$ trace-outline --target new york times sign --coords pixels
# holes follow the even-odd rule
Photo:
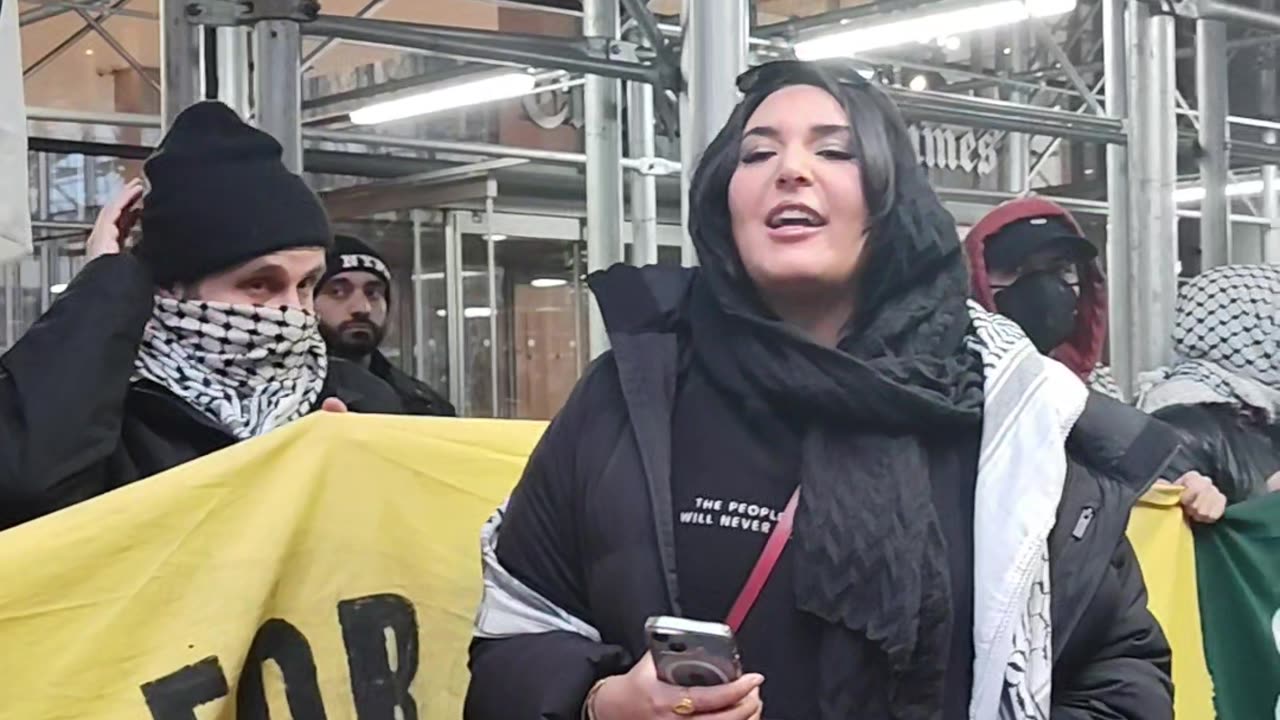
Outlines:
[[[987,176],[997,168],[997,141],[992,133],[980,134],[972,129],[919,123],[908,125],[911,141],[922,164],[931,169],[963,172],[978,176]],[[568,124],[576,128],[583,126],[581,93],[557,90],[523,97],[523,108],[529,120],[543,129],[552,129]]]

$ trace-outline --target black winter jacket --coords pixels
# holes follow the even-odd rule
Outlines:
[[[227,430],[158,385],[148,382],[131,383],[137,349],[152,311],[154,287],[146,267],[135,258],[127,254],[100,257],[87,265],[46,313],[0,360],[0,519],[0,530],[39,517],[226,447],[237,441]],[[337,397],[355,412],[401,412],[400,403],[386,384],[355,364],[332,360],[321,398]]]
[[[1181,436],[1182,448],[1171,465],[1166,479],[1174,481],[1187,471],[1196,471],[1210,478],[1231,504],[1242,502],[1267,492],[1266,481],[1280,470],[1280,427],[1270,426],[1243,414],[1236,408],[1225,405],[1176,405],[1159,410],[1152,414],[1174,428]]]
[[[680,614],[670,480],[671,443],[670,422],[677,380],[681,317],[691,273],[673,268],[644,273],[652,301],[637,284],[635,271],[597,275],[591,281],[609,329],[612,349],[589,369],[535,450],[504,516],[496,554],[503,567],[524,584],[602,633],[603,644],[562,632],[474,641],[471,652],[472,677],[464,715],[467,720],[576,720],[589,687],[601,677],[624,673],[645,653],[644,622],[651,615]],[[1171,656],[1161,629],[1146,608],[1146,588],[1125,532],[1131,505],[1156,479],[1177,446],[1172,432],[1135,410],[1094,394],[1070,438],[1068,479],[1050,540],[1054,658],[1052,720],[1159,720],[1172,717]]]
[[[429,416],[457,416],[456,409],[448,400],[425,383],[409,375],[393,365],[381,352],[374,350],[369,359],[369,371],[388,384],[399,398],[407,414]]]

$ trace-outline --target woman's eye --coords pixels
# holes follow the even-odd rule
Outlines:
[[[853,155],[846,150],[838,149],[827,149],[819,151],[818,155],[827,159],[845,161],[853,159]]]
[[[769,158],[775,154],[771,151],[765,150],[756,150],[744,154],[742,158],[742,164],[752,164],[760,162]]]

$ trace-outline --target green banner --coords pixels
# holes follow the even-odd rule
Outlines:
[[[1196,561],[1205,650],[1215,689],[1215,704],[1219,720],[1280,720],[1280,492],[1230,508],[1219,524],[1196,528]]]

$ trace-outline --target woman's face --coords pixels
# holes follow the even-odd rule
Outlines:
[[[806,84],[782,88],[764,99],[745,125],[738,165],[729,183],[728,200],[734,239],[747,273],[762,293],[795,296],[821,295],[850,286],[865,242],[867,213],[859,166],[849,152],[852,131],[842,105],[826,91]]]

